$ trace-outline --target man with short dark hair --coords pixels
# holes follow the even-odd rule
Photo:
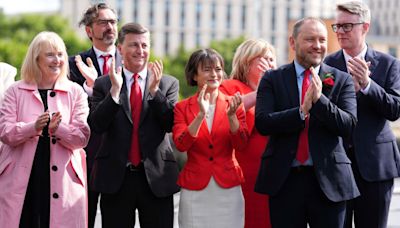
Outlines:
[[[355,227],[363,228],[365,227],[386,228],[393,189],[393,180],[400,175],[400,154],[396,142],[396,138],[391,129],[389,122],[397,120],[400,115],[400,63],[396,58],[374,50],[366,44],[366,37],[370,27],[371,15],[369,7],[360,1],[353,1],[338,4],[335,22],[332,26],[342,50],[332,54],[325,59],[326,63],[340,70],[350,73],[353,79],[357,96],[358,122],[353,135],[345,143],[347,153],[352,162],[352,166],[361,196],[348,202],[346,223],[346,227],[352,227],[353,211]]]
[[[350,161],[346,155],[342,142],[342,138],[351,135],[356,123],[356,101],[353,84],[350,75],[322,63],[327,51],[327,30],[324,22],[316,18],[308,17],[295,22],[292,35],[289,40],[290,46],[295,52],[294,63],[285,65],[275,70],[268,71],[261,80],[258,88],[256,101],[255,122],[257,129],[261,134],[270,136],[267,146],[263,155],[255,189],[258,193],[269,194],[270,216],[272,227],[297,228],[303,228],[307,226],[323,228],[342,228],[344,224],[346,204],[346,200],[356,198],[359,194],[352,172]]]
[[[115,71],[113,60],[109,76],[99,77],[95,82],[92,99],[92,108],[88,119],[91,130],[103,135],[102,142],[94,162],[91,187],[101,193],[102,224],[104,228],[111,227],[132,227],[135,223],[135,209],[139,211],[139,219],[141,228],[173,228],[173,196],[179,189],[176,183],[178,175],[178,167],[166,132],[171,132],[173,123],[173,108],[178,99],[179,84],[176,78],[162,74],[163,66],[161,60],[149,64],[150,50],[150,34],[148,29],[136,23],[127,23],[120,29],[118,41],[118,49],[123,59],[124,65]]]

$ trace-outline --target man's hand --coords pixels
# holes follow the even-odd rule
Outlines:
[[[312,74],[312,77],[310,87],[311,87],[313,91],[312,102],[315,103],[318,101],[321,96],[322,92],[322,82],[318,74],[316,73],[314,68],[312,67],[310,67],[310,70]]]
[[[93,64],[92,60],[88,57],[86,60],[86,61],[88,65],[85,64],[82,59],[80,55],[76,55],[75,58],[75,62],[80,72],[86,80],[86,83],[88,87],[93,88],[94,82],[98,76],[97,70],[96,69]]]
[[[161,60],[157,60],[153,63],[149,63],[148,68],[150,71],[151,72],[149,82],[149,91],[152,97],[154,97],[156,93],[159,88],[159,84],[161,80],[162,76],[163,68],[163,64]]]
[[[361,89],[365,89],[367,86],[369,82],[369,77],[371,73],[369,70],[369,66],[371,65],[371,62],[367,62],[360,58],[357,57],[350,59],[347,64],[348,69],[350,74],[354,77],[354,81],[358,81],[358,85],[359,84]]]
[[[122,73],[121,75],[122,69],[121,67],[118,67],[117,71],[115,71],[115,57],[113,57],[112,60],[110,69],[109,74],[110,80],[112,85],[110,91],[111,96],[115,99],[118,99],[122,86],[123,82]]]

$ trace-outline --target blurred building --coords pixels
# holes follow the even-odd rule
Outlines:
[[[122,23],[134,21],[146,26],[152,31],[152,46],[155,54],[159,56],[176,53],[177,49],[182,46],[186,49],[193,49],[197,47],[207,47],[210,41],[237,37],[242,35],[246,37],[261,37],[272,43],[277,48],[278,63],[286,63],[288,58],[288,25],[290,20],[295,20],[307,16],[313,16],[325,18],[331,18],[334,14],[335,0],[116,0],[100,1],[78,0],[62,0],[61,9],[62,14],[71,20],[71,24],[84,35],[84,28],[78,28],[78,23],[85,9],[91,4],[99,2],[106,2],[112,7],[117,10]]]
[[[372,46],[376,49],[386,53],[388,53],[398,58],[400,57],[400,15],[398,12],[400,9],[400,0],[368,0],[364,2],[367,2],[371,9],[371,25],[370,30],[367,41]]]
[[[193,49],[197,47],[207,47],[211,41],[229,38],[235,38],[239,36],[264,38],[274,45],[277,51],[278,64],[286,63],[290,59],[288,41],[289,22],[308,16],[313,16],[331,20],[335,14],[335,7],[336,3],[344,0],[109,0],[105,1],[93,0],[61,0],[61,11],[64,16],[70,19],[71,24],[85,37],[84,28],[78,28],[78,23],[84,11],[92,4],[100,2],[106,2],[117,11],[122,23],[134,21],[143,24],[151,30],[152,36],[152,45],[153,53],[158,56],[174,55],[180,46],[186,49]],[[397,0],[374,0],[372,10],[381,9],[374,4],[391,9],[389,18],[393,18],[393,23],[400,23],[400,17],[395,14],[395,4],[399,4]],[[379,29],[380,35],[387,33],[386,24]],[[385,6],[386,1],[392,1],[393,6]],[[326,24],[330,31],[330,22]],[[398,34],[398,24],[397,30],[392,32]],[[385,11],[380,14],[385,15]],[[380,42],[376,43],[374,47]]]

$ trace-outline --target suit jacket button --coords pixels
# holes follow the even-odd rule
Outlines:
[[[50,91],[50,96],[53,97],[57,94],[53,91],[51,93]]]
[[[52,140],[52,144],[56,144],[56,140],[57,141],[54,137]]]
[[[213,149],[213,145],[211,143],[209,146],[209,149]]]
[[[52,195],[54,199],[58,199],[59,197],[60,196],[56,193],[52,193],[54,194]]]
[[[58,169],[58,167],[54,165],[53,164],[52,169],[53,171],[57,171]]]
[[[213,157],[211,157],[210,156],[209,161],[213,161]]]

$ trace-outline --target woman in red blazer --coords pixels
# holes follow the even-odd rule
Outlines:
[[[244,109],[240,94],[229,97],[218,91],[224,75],[224,63],[222,57],[213,49],[201,49],[191,55],[185,69],[186,77],[189,85],[198,87],[198,92],[193,96],[178,103],[174,109],[175,117],[173,131],[173,138],[178,150],[187,152],[188,156],[187,162],[179,176],[178,183],[182,188],[180,201],[179,220],[180,227],[244,227],[244,202],[241,185],[244,180],[242,171],[234,155],[234,149],[239,150],[245,148],[248,138],[248,133]]]
[[[265,149],[269,137],[260,135],[254,126],[255,118],[255,111],[256,93],[259,82],[266,70],[272,69],[276,68],[276,62],[275,51],[272,45],[262,39],[249,39],[242,43],[237,49],[234,56],[232,73],[229,80],[224,80],[219,90],[228,95],[232,95],[239,92],[243,95],[243,101],[246,112],[246,119],[250,135],[247,146],[242,150],[236,150],[235,155],[243,171],[245,180],[242,186],[245,202],[245,228],[271,228],[270,222],[268,200],[268,196],[257,193],[253,191],[258,173],[261,156]]]

